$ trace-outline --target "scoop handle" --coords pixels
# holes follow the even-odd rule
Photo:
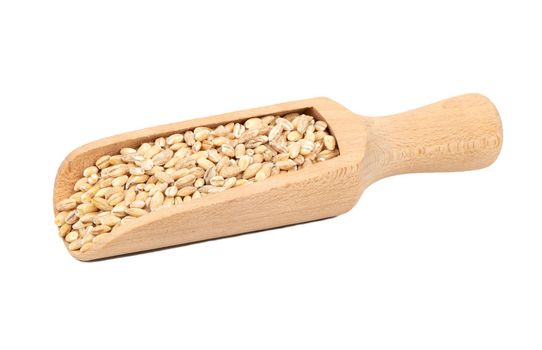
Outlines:
[[[385,117],[364,118],[368,129],[368,141],[366,154],[371,168],[370,173],[377,179],[402,173],[463,171],[483,168],[493,163],[499,154],[502,143],[502,126],[498,111],[489,99],[479,94],[468,94],[445,100],[410,111]]]

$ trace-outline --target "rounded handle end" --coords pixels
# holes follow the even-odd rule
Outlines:
[[[479,169],[492,164],[500,153],[503,137],[500,116],[494,104],[485,96],[478,94],[467,94],[438,102],[418,109],[399,114],[381,118],[366,118],[369,129],[368,157],[378,164],[377,178],[404,173],[418,172],[461,171]]]

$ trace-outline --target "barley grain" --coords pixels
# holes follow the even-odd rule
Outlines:
[[[104,155],[106,156],[103,156],[98,159],[95,164],[98,169],[103,169],[109,166],[109,161],[111,157],[108,155]]]
[[[94,212],[98,211],[98,208],[96,207],[91,203],[83,203],[79,205],[78,205],[76,210],[78,218],[79,217],[81,217],[83,215],[87,213]]]
[[[96,166],[91,166],[85,169],[84,168],[83,175],[84,177],[88,177],[94,174],[97,174],[99,170]]]
[[[173,197],[177,194],[178,190],[176,186],[169,186],[164,192],[164,194],[168,197]],[[158,192],[156,193],[160,193],[162,192]]]
[[[180,189],[186,186],[188,186],[194,183],[196,179],[196,176],[192,174],[189,174],[175,181],[175,186]]]
[[[94,218],[99,214],[96,212],[91,212],[85,214],[80,217],[79,221],[83,223],[88,223],[93,222]]]
[[[68,245],[68,249],[72,251],[77,250],[79,250],[82,246],[82,242],[81,240],[77,240],[72,242]]]
[[[68,211],[60,211],[55,217],[55,224],[60,227],[61,226],[64,224],[65,224],[65,220],[68,213]]]
[[[203,186],[204,184],[205,186],[205,180],[202,178],[198,178],[194,183],[194,187],[199,188]]]
[[[221,146],[221,151],[223,155],[230,157],[234,157],[235,155],[235,148],[228,144],[225,144]]]
[[[111,230],[111,227],[110,227],[106,225],[96,225],[98,226],[94,226],[93,231],[94,234],[97,235],[108,232]]]
[[[264,180],[270,176],[271,174],[271,169],[273,165],[272,163],[267,163],[261,166],[263,167],[256,173],[255,178],[256,181],[260,181]]]
[[[237,164],[239,167],[241,171],[245,171],[250,164],[252,160],[252,159],[249,155],[245,155],[241,157],[240,157],[238,162]]]
[[[319,120],[320,121],[316,121],[314,125],[315,129],[315,130],[319,131],[323,131],[324,130],[328,127],[326,122]]]
[[[199,167],[194,167],[189,170],[189,174],[192,175],[193,175],[197,178],[202,177],[204,175],[205,171],[203,168]]]
[[[108,211],[112,210],[112,207],[105,198],[96,197],[92,199],[91,203],[98,209],[104,211]]]
[[[171,174],[164,172],[158,172],[154,174],[154,175],[158,181],[168,184],[172,183],[175,181],[173,176]]]
[[[210,135],[211,134],[210,130],[206,129],[201,129],[203,130],[199,130],[195,131],[194,136],[195,140],[198,141],[203,141],[207,139]]]
[[[275,122],[276,124],[281,126],[282,128],[283,129],[289,131],[293,130],[293,126],[291,122],[288,119],[284,118],[277,118]]]
[[[181,134],[174,134],[169,136],[168,136],[166,140],[166,144],[171,146],[171,145],[175,144],[180,143],[183,141],[183,135]]]
[[[211,162],[216,163],[220,160],[220,156],[218,153],[217,149],[210,149],[208,152],[208,158]]]
[[[162,192],[158,191],[151,197],[151,200],[149,206],[151,210],[155,210],[162,206],[163,204],[164,199],[164,195]]]
[[[292,141],[294,142],[300,140],[302,138],[302,134],[299,131],[295,130],[290,132],[289,132],[287,136],[288,141]]]
[[[317,161],[323,161],[331,159],[337,156],[338,156],[338,152],[336,150],[330,151],[332,150],[325,150],[321,152],[320,152],[317,157]]]
[[[246,153],[246,148],[244,144],[241,143],[236,146],[235,147],[235,158],[239,159],[240,158]]]
[[[110,206],[114,206],[120,203],[124,200],[124,194],[125,193],[119,192],[112,194],[109,198],[107,202]]]
[[[214,176],[214,177],[210,179],[210,184],[214,186],[220,187],[224,185],[224,177],[220,176]]]
[[[222,186],[223,186],[224,189],[228,189],[234,187],[236,183],[237,179],[236,177],[232,177],[225,179],[225,180]]]
[[[117,224],[120,220],[121,219],[112,214],[109,214],[102,217],[98,218],[98,222],[102,225],[106,225],[107,226],[112,227]],[[126,212],[130,215],[132,215],[128,213],[128,210],[133,210],[131,209],[126,209]]]
[[[215,164],[211,161],[206,158],[200,158],[197,160],[197,164],[202,168],[205,170],[206,170],[214,166]]]
[[[233,134],[235,138],[240,138],[241,135],[245,132],[245,128],[242,124],[236,123],[234,126],[233,130]]]
[[[323,137],[325,148],[331,151],[335,149],[336,145],[336,141],[333,135],[327,135]]]
[[[178,190],[177,195],[180,196],[186,196],[190,195],[196,191],[197,189],[193,186],[185,186]]]
[[[76,231],[72,231],[67,234],[66,234],[64,238],[66,242],[70,243],[74,241],[79,237],[79,233]]]
[[[221,169],[219,173],[221,176],[225,177],[229,177],[236,176],[241,172],[241,168],[239,166],[235,165],[231,166],[227,166]]]
[[[146,204],[145,200],[135,200],[128,206],[131,208],[141,208],[141,209],[145,207],[146,205]]]
[[[172,197],[166,197],[164,200],[163,208],[164,207],[172,207],[170,206],[174,205],[174,198]]]
[[[255,176],[262,167],[263,164],[261,163],[253,163],[247,167],[243,174],[243,179],[249,179]]]
[[[59,230],[59,234],[61,237],[65,237],[70,231],[71,233],[72,225],[66,224],[66,223],[61,226],[60,226]]]
[[[76,210],[69,211],[65,218],[65,222],[68,224],[72,225],[77,222],[78,218]]]
[[[300,150],[300,154],[303,155],[307,155],[312,152],[314,148],[314,144],[312,141],[305,139],[304,139],[300,141],[301,145]]]
[[[144,170],[140,167],[131,167],[129,170],[130,175],[141,175],[145,174],[145,170]],[[126,176],[127,175],[123,175],[122,177]]]
[[[173,156],[173,151],[169,149],[160,152],[151,158],[155,166],[160,166],[166,164]]]
[[[283,160],[276,162],[276,167],[277,167],[281,170],[288,170],[296,166],[296,164],[293,160],[289,159],[285,160]]]
[[[77,206],[77,202],[75,200],[71,199],[66,199],[57,203],[56,207],[57,211],[64,211],[73,209]]]

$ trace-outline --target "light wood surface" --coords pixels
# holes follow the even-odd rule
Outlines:
[[[83,253],[76,251],[70,253],[79,260],[91,260],[222,237],[336,216],[346,212],[354,206],[367,186],[383,177],[412,172],[459,171],[483,168],[493,162],[499,154],[502,142],[502,128],[498,113],[494,106],[486,97],[474,93],[449,99],[411,111],[391,116],[374,118],[359,116],[326,97],[291,102],[155,127],[110,137],[84,145],[69,154],[58,169],[53,198],[54,203],[71,195],[75,181],[80,177],[84,168],[93,164],[99,156],[118,152],[122,147],[133,147],[149,140],[200,126],[213,126],[258,116],[310,109],[311,113],[326,121],[336,138],[340,153],[338,157],[292,173],[278,175],[261,182],[235,188],[176,206],[151,213],[121,226],[114,232],[100,236],[89,250]]]

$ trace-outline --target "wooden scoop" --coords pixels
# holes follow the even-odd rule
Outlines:
[[[385,117],[374,118],[359,116],[329,98],[317,98],[286,103],[144,129],[110,137],[84,145],[69,154],[58,169],[54,191],[54,203],[71,195],[75,183],[80,177],[84,168],[92,165],[101,155],[117,153],[123,147],[134,147],[157,138],[201,126],[215,126],[258,116],[281,115],[292,112],[304,112],[327,122],[336,139],[341,154],[337,157],[291,173],[273,176],[263,181],[231,189],[173,207],[156,211],[122,225],[112,232],[96,237],[92,247],[83,253],[76,251],[69,252],[78,260],[91,260],[188,243],[331,217],[347,212],[354,206],[367,186],[384,177],[405,173],[421,172],[462,171],[482,168],[491,164],[499,154],[502,142],[502,125],[497,110],[487,97],[476,94],[469,94],[445,100],[412,111]]]

